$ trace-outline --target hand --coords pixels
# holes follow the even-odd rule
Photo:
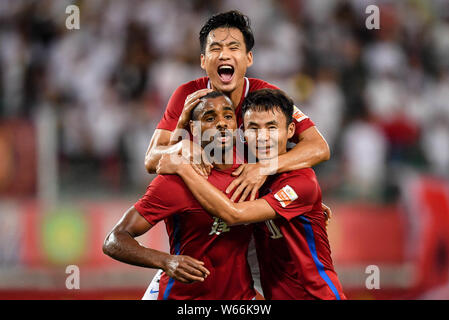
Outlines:
[[[163,154],[160,159],[156,167],[156,173],[159,174],[177,174],[177,173],[179,169],[182,164],[188,164],[188,161],[182,157],[180,155],[171,153],[172,154]]]
[[[229,193],[237,187],[232,196],[230,201],[233,201],[240,196],[239,202],[243,202],[250,194],[250,201],[255,200],[259,188],[263,185],[267,178],[267,175],[261,174],[262,166],[258,163],[254,164],[243,164],[239,166],[240,167],[231,174],[234,176],[239,176],[226,188],[226,193]]]
[[[178,120],[177,128],[185,128],[187,124],[188,124],[190,120],[191,112],[196,106],[200,101],[201,98],[214,90],[212,89],[202,89],[197,91],[196,91],[188,96],[187,97],[184,104],[184,107],[180,116]]]
[[[183,140],[181,147],[178,151],[178,154],[182,155],[185,159],[189,159],[192,166],[195,171],[200,175],[206,178],[208,177],[210,173],[213,166],[209,161],[205,153],[201,147],[197,144],[190,140]]]
[[[322,207],[324,215],[325,215],[326,227],[327,228],[332,217],[332,212],[330,208],[331,207],[329,207],[323,203],[322,202]]]
[[[180,255],[169,255],[167,259],[164,261],[164,265],[163,269],[168,276],[174,279],[183,283],[191,283],[197,281],[203,282],[210,273],[204,266],[204,262],[195,259],[188,256]]]

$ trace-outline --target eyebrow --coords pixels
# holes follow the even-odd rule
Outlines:
[[[240,46],[240,42],[235,40],[232,41],[228,43],[224,45],[229,46],[235,45]],[[223,44],[221,42],[215,41],[211,43],[210,44],[209,46],[211,47],[215,45],[219,46],[223,46]]]
[[[215,110],[211,109],[212,110],[209,110],[203,113],[201,117],[204,117],[210,114],[215,114],[216,113]]]
[[[277,125],[278,125],[278,122],[276,120],[272,120],[272,121],[267,122],[263,124],[262,125],[262,126]],[[259,124],[255,122],[249,122],[248,126],[254,125],[259,127]]]

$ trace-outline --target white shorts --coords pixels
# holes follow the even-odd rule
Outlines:
[[[159,289],[159,283],[163,270],[159,269],[153,278],[142,298],[142,300],[156,300],[158,299]]]

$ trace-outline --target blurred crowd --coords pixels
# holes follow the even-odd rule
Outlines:
[[[86,184],[93,183],[106,192],[112,189],[119,192],[146,185],[150,178],[144,168],[144,156],[151,136],[162,115],[171,93],[181,84],[204,75],[200,67],[198,33],[203,23],[213,14],[237,8],[250,17],[255,37],[254,64],[246,75],[263,79],[282,88],[315,123],[330,145],[332,159],[316,168],[326,197],[357,198],[385,201],[392,197],[402,176],[417,172],[425,172],[449,179],[449,2],[444,0],[369,1],[365,0],[330,1],[326,0],[231,0],[227,1],[207,0],[54,1],[50,0],[1,0],[0,5],[0,117],[4,120],[21,118],[33,121],[41,108],[50,108],[57,117],[60,183],[67,186],[80,185],[80,191],[87,191]],[[80,30],[67,30],[65,7],[75,3],[80,9]],[[370,13],[364,12],[371,3],[380,8],[380,30],[368,30],[365,23]]]

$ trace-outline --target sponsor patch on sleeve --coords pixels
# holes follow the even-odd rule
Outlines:
[[[305,119],[308,118],[295,104],[293,107],[293,115],[292,115],[294,119],[298,122],[300,122]]]
[[[280,203],[282,207],[285,207],[298,198],[298,197],[295,191],[288,185],[286,185],[275,194],[274,196]]]

